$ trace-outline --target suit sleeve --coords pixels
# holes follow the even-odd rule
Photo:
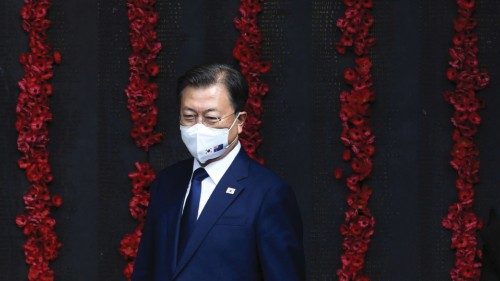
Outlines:
[[[150,201],[147,212],[144,226],[134,266],[133,272],[131,280],[134,281],[153,281],[154,259],[154,210],[155,202],[157,199],[158,188],[158,184],[159,178],[157,177],[150,186]]]
[[[275,188],[271,188],[265,195],[259,211],[259,215],[257,225],[257,238],[259,257],[265,281],[300,281],[305,280],[305,264],[303,246],[302,222],[299,210],[295,196],[291,188],[285,185],[282,185]]]

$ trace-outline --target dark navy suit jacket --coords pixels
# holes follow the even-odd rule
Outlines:
[[[177,242],[183,201],[192,172],[193,159],[182,161],[161,171],[150,187],[151,199],[134,269],[132,281],[254,281],[258,280],[281,281],[305,280],[302,228],[302,223],[295,196],[291,188],[272,172],[249,158],[242,148],[216,187],[201,214],[181,258],[177,260]],[[234,194],[226,193],[228,186],[235,189]]]

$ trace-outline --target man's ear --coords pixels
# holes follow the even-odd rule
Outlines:
[[[245,111],[241,111],[240,113],[239,111],[238,122],[238,134],[240,134],[243,130],[244,125],[247,117],[247,113]]]

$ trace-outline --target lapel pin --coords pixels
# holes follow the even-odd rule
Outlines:
[[[235,188],[228,187],[226,191],[227,194],[234,194],[235,192]]]

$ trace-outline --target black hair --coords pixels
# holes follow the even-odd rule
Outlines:
[[[236,112],[240,112],[244,110],[245,105],[248,95],[248,87],[245,79],[241,73],[230,66],[225,64],[207,64],[192,68],[179,78],[177,82],[177,94],[180,101],[182,91],[188,86],[198,88],[211,86],[220,83],[224,85],[229,93],[230,101]]]

